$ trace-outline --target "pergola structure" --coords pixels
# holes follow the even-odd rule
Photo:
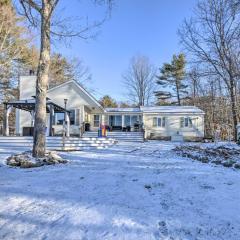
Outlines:
[[[36,104],[35,98],[31,99],[23,100],[18,100],[14,101],[4,102],[4,110],[3,129],[3,135],[5,136],[9,136],[9,120],[8,120],[10,112],[12,111],[12,108],[15,108],[26,111],[30,113],[32,117],[32,127],[34,127],[34,123],[33,123],[35,108],[35,102]],[[54,135],[53,130],[53,121],[54,113],[65,113],[65,123],[66,121],[68,125],[70,121],[67,121],[69,113],[66,109],[54,103],[48,98],[46,100],[46,112],[50,114],[49,121],[49,136],[53,136]]]

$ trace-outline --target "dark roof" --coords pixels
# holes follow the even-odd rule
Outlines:
[[[7,104],[9,106],[14,106],[12,107],[17,108],[22,110],[31,112],[31,111],[35,110],[35,99],[29,99],[25,100],[19,100],[6,102],[3,104]],[[58,105],[49,100],[48,98],[46,104],[47,106],[46,111],[48,114],[50,110],[48,106],[53,106],[54,112],[58,113],[65,112],[65,109]]]

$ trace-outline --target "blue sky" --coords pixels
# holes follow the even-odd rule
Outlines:
[[[192,10],[197,1],[195,0],[116,0],[112,11],[111,18],[106,22],[102,26],[96,39],[87,41],[77,38],[73,39],[70,48],[63,45],[59,45],[56,50],[67,56],[76,57],[84,60],[85,64],[89,66],[92,74],[92,83],[88,86],[94,88],[96,97],[98,98],[106,94],[110,95],[119,101],[126,100],[125,88],[122,84],[122,75],[127,68],[131,57],[139,54],[147,56],[153,64],[159,67],[165,62],[169,61],[174,53],[179,53],[181,48],[177,34],[177,30],[185,17],[191,17]],[[88,11],[89,19],[99,19],[103,16],[104,8],[94,8],[88,4],[89,0],[78,0],[77,5],[73,1],[69,1],[64,14],[68,16],[72,15],[79,16],[85,16]]]

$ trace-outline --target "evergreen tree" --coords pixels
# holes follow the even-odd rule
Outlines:
[[[159,102],[164,101],[168,99],[176,99],[176,101],[172,101],[172,104],[178,104],[179,106],[182,104],[182,100],[186,99],[188,93],[187,91],[187,87],[188,87],[185,83],[184,84],[186,72],[185,74],[185,68],[186,62],[184,54],[181,54],[177,55],[173,55],[173,57],[171,63],[165,63],[161,69],[160,70],[160,74],[157,78],[157,84],[161,86],[163,88],[167,88],[166,92],[162,90],[155,92],[156,97],[158,98]]]
[[[108,95],[106,95],[102,97],[99,102],[100,102],[100,104],[104,107],[114,108],[118,107],[118,106],[115,100]]]
[[[85,65],[83,61],[77,58],[67,58],[62,55],[58,53],[53,53],[51,56],[50,62],[49,77],[49,86],[52,87],[59,85],[70,80],[74,80],[83,85],[91,80],[91,75],[88,67],[86,66]]]

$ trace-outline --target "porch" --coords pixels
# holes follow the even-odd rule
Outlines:
[[[33,97],[32,99],[22,100],[18,100],[14,101],[4,102],[4,114],[2,134],[5,136],[10,136],[9,120],[9,116],[13,109],[16,109],[16,127],[15,132],[16,133],[10,135],[18,135],[16,132],[21,126],[18,125],[19,119],[19,111],[21,111],[25,113],[24,125],[23,125],[21,130],[23,136],[33,136],[34,129],[35,107],[35,98]],[[64,120],[62,123],[63,126],[66,131],[66,135],[69,135],[69,123],[70,125],[69,116],[70,112],[58,105],[54,103],[48,98],[46,100],[46,112],[47,116],[46,131],[46,136],[54,136],[54,130],[53,126],[54,120],[54,115],[58,113],[59,114],[60,113],[64,115]]]
[[[109,127],[109,131],[115,131],[122,132],[120,131],[127,132],[142,132],[143,130],[143,120],[142,113],[139,108],[106,108],[105,117],[105,125]]]

